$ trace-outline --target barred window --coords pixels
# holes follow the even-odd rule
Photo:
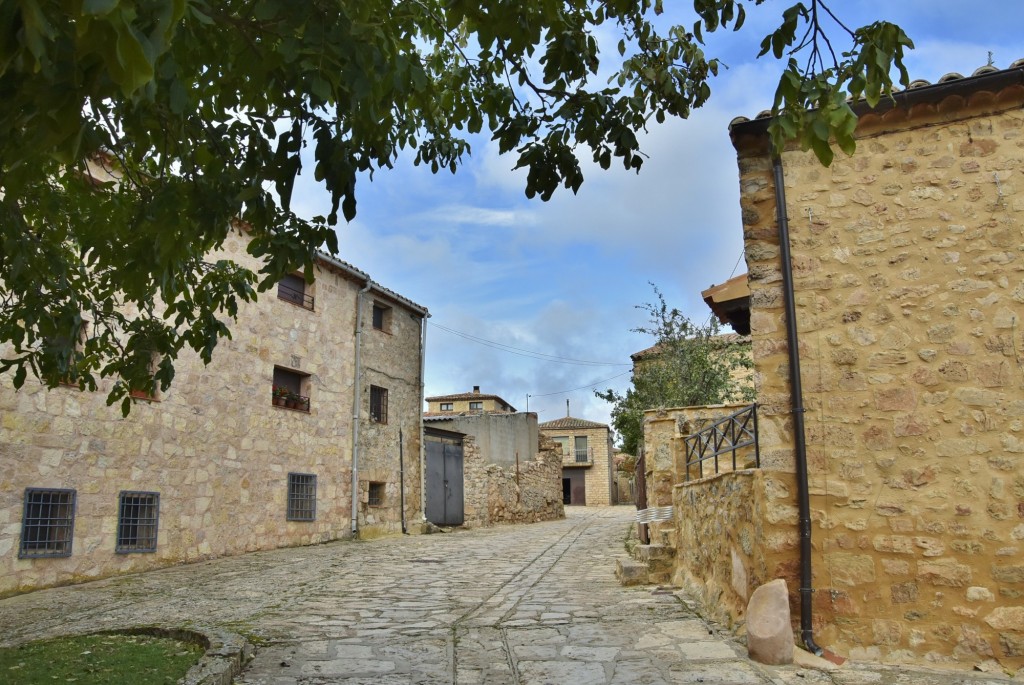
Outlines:
[[[119,553],[146,552],[156,552],[157,542],[159,502],[159,493],[147,492],[121,491],[119,501],[119,518],[115,551]]]
[[[370,417],[372,421],[386,424],[388,420],[388,390],[381,387],[370,385]]]
[[[370,482],[368,490],[368,506],[383,506],[385,497],[385,483],[377,482]]]
[[[54,489],[26,488],[25,493],[19,558],[64,557],[71,555],[76,501],[76,491],[72,489]]]
[[[316,474],[288,473],[287,520],[300,521],[314,521],[316,517]]]

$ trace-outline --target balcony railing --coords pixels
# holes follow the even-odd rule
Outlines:
[[[719,456],[731,452],[732,471],[737,470],[737,451],[753,446],[754,454],[754,466],[759,467],[759,451],[757,435],[757,423],[756,404],[752,404],[716,421],[695,433],[684,438],[686,457],[686,480],[690,479],[691,467],[696,467],[698,478],[703,478],[704,461],[714,460],[714,474],[720,473]]]
[[[278,289],[277,293],[279,298],[310,310],[314,310],[314,298],[303,291],[292,288],[282,284],[278,284]]]
[[[575,449],[575,463],[590,463],[591,459],[589,457],[589,450],[585,448],[581,449]]]

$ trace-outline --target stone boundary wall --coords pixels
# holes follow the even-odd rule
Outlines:
[[[747,601],[751,592],[770,579],[764,556],[765,523],[764,516],[764,477],[759,470],[746,470],[720,474],[675,486],[673,501],[677,527],[676,540],[677,562],[672,578],[673,584],[687,588],[701,601],[704,611],[716,620],[733,629],[744,622]]]
[[[856,154],[823,168],[811,154],[789,149],[782,156],[792,250],[811,487],[815,620],[821,624],[817,642],[851,658],[924,661],[968,665],[995,660],[1011,671],[1024,667],[1024,377],[1022,366],[1024,340],[1024,85],[1009,86],[996,93],[971,89],[967,78],[954,94],[895,108],[861,117]],[[782,480],[795,470],[774,182],[770,159],[755,123],[732,128],[739,164],[743,225],[751,295],[751,317],[764,471]],[[796,523],[796,490],[767,488],[768,505]],[[770,577],[783,577],[799,558],[795,548],[788,563],[767,570]]]
[[[478,446],[470,435],[463,439],[465,510],[465,526],[486,526],[507,523],[527,523],[564,518],[564,506],[562,502],[561,475],[562,468],[560,451],[554,442],[542,437],[540,441],[540,449],[534,459],[521,461],[517,472],[516,468],[484,463]]]

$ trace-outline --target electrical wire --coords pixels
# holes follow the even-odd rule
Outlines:
[[[546,397],[556,395],[566,394],[580,390],[592,388],[602,383],[625,375],[631,373],[632,369],[618,374],[614,376],[596,381],[588,385],[582,386],[575,388],[556,392],[541,394],[530,394],[529,397],[532,398]]]
[[[586,366],[632,366],[627,363],[602,362],[577,359],[528,350],[486,339],[453,329],[429,320],[428,325],[473,342],[505,352],[529,358],[559,363]]]

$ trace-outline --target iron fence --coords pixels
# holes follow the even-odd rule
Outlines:
[[[300,290],[295,289],[281,283],[278,283],[278,296],[279,298],[296,304],[313,311],[315,302],[314,297]]]
[[[760,466],[759,451],[757,435],[757,419],[756,404],[752,404],[718,420],[693,434],[684,438],[686,453],[686,481],[690,480],[691,466],[696,466],[699,479],[704,476],[704,462],[714,460],[714,474],[720,473],[719,456],[731,452],[732,470],[737,470],[737,451],[753,446],[755,468]]]

